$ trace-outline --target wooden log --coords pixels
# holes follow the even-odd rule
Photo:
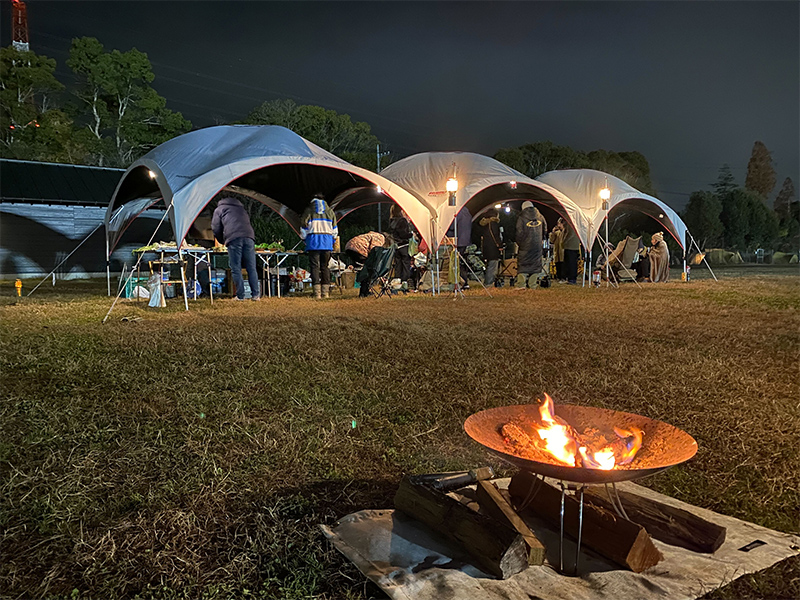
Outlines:
[[[663,557],[652,541],[645,528],[622,518],[611,512],[585,503],[583,520],[582,543],[612,561],[637,573],[657,564]],[[558,527],[560,522],[561,491],[539,479],[529,472],[522,471],[513,476],[508,489],[518,510],[525,509],[542,516]],[[565,502],[564,529],[571,536],[577,539],[579,500],[567,495]],[[527,507],[521,507],[520,503],[526,501],[533,485],[537,485],[538,489]]]
[[[498,523],[491,517],[477,513],[443,493],[423,485],[415,484],[405,478],[401,483],[395,496],[394,503],[397,509],[422,522],[434,530],[461,545],[475,560],[476,565],[487,573],[503,579],[507,578],[525,569],[528,565],[527,549],[523,537],[515,531]]]
[[[490,516],[513,529],[523,536],[527,547],[529,565],[543,565],[545,554],[545,547],[516,512],[511,504],[505,499],[496,486],[491,482],[482,480],[477,482],[477,496],[480,507]]]
[[[633,493],[617,490],[626,514],[634,522],[644,527],[652,537],[666,543],[696,552],[713,553],[724,543],[726,536],[726,528],[713,523],[683,509],[677,508]],[[599,488],[587,488],[585,499],[592,504],[613,511],[613,504],[604,491]]]

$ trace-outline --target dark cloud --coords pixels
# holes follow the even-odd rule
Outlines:
[[[467,2],[56,2],[29,0],[28,5],[32,49],[58,59],[60,72],[67,78],[65,62],[71,37],[96,36],[107,48],[143,50],[153,62],[157,87],[170,104],[199,126],[237,120],[262,101],[283,97],[329,107],[369,123],[382,141],[401,154],[432,150],[466,150],[492,155],[497,149],[545,139],[580,149],[639,150],[649,159],[659,196],[680,209],[690,192],[712,183],[722,163],[728,163],[742,184],[753,141],[762,140],[773,153],[780,184],[787,175],[800,183],[800,111],[799,4],[795,2],[648,2],[626,3]]]

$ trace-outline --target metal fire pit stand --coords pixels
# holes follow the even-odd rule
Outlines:
[[[584,498],[585,484],[566,482],[562,480],[558,482],[561,490],[559,541],[559,561],[558,572],[563,575],[572,576],[577,576],[579,568],[579,560],[582,536]],[[564,565],[565,514],[566,494],[567,490],[575,491],[580,498],[578,517],[578,528],[577,543],[573,568],[568,571]],[[523,511],[532,502],[535,497],[540,485],[545,485],[544,481],[538,474],[534,474],[536,483],[532,486],[527,496],[519,508]]]

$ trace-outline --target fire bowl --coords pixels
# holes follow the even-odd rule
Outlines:
[[[636,479],[653,474],[691,459],[697,453],[697,442],[685,432],[667,423],[631,413],[598,408],[573,405],[555,405],[555,414],[565,420],[577,430],[582,431],[589,428],[612,431],[615,426],[622,429],[639,428],[644,432],[642,446],[631,463],[606,470],[583,467],[572,467],[560,463],[554,458],[547,462],[532,460],[517,453],[516,449],[505,442],[500,432],[502,425],[511,422],[539,422],[539,404],[507,406],[484,410],[468,417],[464,425],[465,432],[474,440],[506,461],[522,469],[541,475],[569,482],[588,484],[601,484]]]

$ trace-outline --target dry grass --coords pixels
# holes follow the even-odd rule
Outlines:
[[[615,408],[667,421],[693,434],[701,448],[695,460],[644,481],[647,485],[688,502],[783,531],[798,532],[800,437],[798,359],[800,277],[748,277],[712,282],[592,290],[563,286],[534,291],[498,290],[493,299],[474,289],[464,301],[414,296],[379,300],[339,299],[323,302],[295,298],[254,303],[196,302],[188,314],[175,302],[161,312],[127,302],[117,306],[106,326],[99,324],[111,303],[91,285],[61,285],[15,303],[7,286],[0,288],[2,388],[0,458],[0,597],[101,598],[363,598],[379,593],[322,539],[315,526],[362,508],[388,506],[402,474],[469,467],[492,461],[461,430],[466,416],[483,408],[531,400],[546,391],[559,402]],[[800,597],[800,564],[795,560],[729,586],[712,598]],[[121,322],[126,315],[143,317],[143,321]]]

